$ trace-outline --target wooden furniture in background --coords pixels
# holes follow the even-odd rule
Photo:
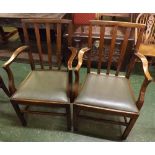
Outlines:
[[[117,18],[121,18],[122,20],[126,20],[130,22],[134,22],[134,14],[132,13],[97,13],[98,20],[99,19],[103,19],[105,17],[111,17],[114,22],[116,19]]]
[[[24,38],[22,28],[21,19],[27,19],[31,18],[36,19],[60,19],[64,18],[66,14],[64,13],[0,13],[0,26],[15,27],[17,28],[19,36],[20,36],[20,40],[23,42],[24,42]]]
[[[9,81],[9,90],[11,94],[10,100],[23,126],[27,125],[24,115],[26,113],[34,114],[51,115],[55,115],[66,116],[67,120],[67,127],[70,131],[71,125],[70,109],[71,87],[72,79],[70,70],[68,73],[66,67],[65,69],[61,68],[62,60],[62,52],[66,52],[61,50],[62,41],[61,43],[62,25],[66,25],[69,34],[68,41],[68,45],[71,46],[71,38],[70,38],[72,31],[72,23],[70,20],[50,19],[23,19],[22,22],[26,45],[18,48],[13,54],[10,58],[3,66],[6,71],[8,75]],[[25,50],[29,56],[29,60],[32,71],[30,73],[17,89],[16,88],[14,82],[14,78],[13,73],[10,68],[10,66],[15,60],[18,55],[24,52]],[[39,65],[36,65],[34,60],[28,33],[27,31],[29,26],[33,26],[35,30],[36,43],[38,48]],[[31,109],[32,106],[38,107],[38,106],[63,108],[66,111],[62,112],[50,112]],[[40,33],[40,25],[44,25],[46,29],[46,39],[47,49],[43,48]],[[52,25],[56,27],[56,51],[53,51],[52,44],[50,29]],[[48,62],[45,64],[43,51],[47,53],[48,58]],[[77,51],[73,51],[73,52],[69,61],[71,64]],[[56,57],[56,62],[53,62],[53,57]],[[21,105],[27,105],[24,109]]]
[[[89,29],[89,43],[88,47],[90,50],[87,54],[88,59],[87,62],[87,74],[85,82],[82,88],[79,93],[79,80],[80,78],[79,71],[83,61],[83,57],[85,52],[81,51],[79,52],[78,59],[79,59],[78,64],[75,69],[75,73],[74,96],[75,98],[73,106],[74,130],[77,131],[78,129],[78,121],[82,118],[95,120],[102,121],[109,123],[120,125],[125,127],[121,139],[126,139],[128,135],[133,127],[139,115],[140,110],[143,104],[145,92],[148,85],[152,79],[148,71],[148,63],[146,59],[143,55],[139,53],[138,49],[141,42],[143,33],[145,29],[145,25],[143,24],[128,23],[124,22],[104,21],[91,21]],[[143,65],[145,79],[142,85],[140,90],[138,99],[136,100],[129,81],[130,74],[134,66],[136,59],[140,59]],[[135,48],[135,52],[132,56],[130,63],[126,72],[125,76],[119,75],[120,69],[126,52],[127,46],[129,40],[128,39],[130,35],[135,28],[138,28],[140,31]],[[93,37],[92,30],[94,26],[100,26],[100,32],[99,47],[97,63],[97,73],[92,71],[92,60],[91,56],[92,52],[92,41]],[[122,39],[123,41],[120,47],[120,54],[117,60],[116,70],[115,74],[110,73],[112,64],[112,57],[115,56],[115,52],[116,38],[118,37],[118,33],[119,27],[122,27],[125,33]],[[102,68],[102,63],[105,58],[104,48],[105,46],[105,33],[107,27],[111,27],[112,29],[111,33],[110,44],[107,61],[107,68],[104,74]],[[101,118],[95,118],[84,112],[90,112],[106,114],[113,116],[117,116],[123,118],[124,121],[109,120]]]
[[[146,24],[144,25],[146,25],[146,29],[144,35],[143,33],[142,44],[140,46],[140,50],[141,54],[145,55],[145,56],[149,57],[150,53],[151,51],[151,54],[155,53],[155,14],[146,13],[142,13],[137,16],[136,23]],[[155,64],[155,59],[151,57],[152,58],[149,58],[149,64]],[[136,29],[135,34],[135,40],[136,42],[139,32],[139,31],[140,30]]]
[[[16,30],[14,30],[10,32],[6,32],[4,31],[2,26],[0,26],[0,42],[5,43],[7,42],[9,38],[16,34],[18,31]]]

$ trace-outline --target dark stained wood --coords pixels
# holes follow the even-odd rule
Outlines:
[[[21,19],[25,18],[23,19],[28,18],[32,18],[34,19],[39,18],[43,18],[41,19],[45,18],[49,18],[50,20],[50,18],[61,19],[64,17],[65,13],[0,13],[0,18],[17,18]]]
[[[48,53],[48,59],[49,65],[49,69],[52,69],[52,61],[51,63],[52,59],[52,50],[51,43],[50,30],[50,24],[47,23],[46,26],[46,33],[47,39]]]
[[[57,38],[56,42],[57,50],[57,58],[58,70],[60,70],[61,64],[61,26],[59,22],[57,25]]]
[[[34,70],[35,68],[34,59],[33,61],[32,51],[31,53],[32,49],[30,43],[29,36],[27,31],[27,27],[25,23],[22,23],[25,40],[25,43],[29,46],[30,50],[28,53],[29,57],[29,61],[31,66],[31,69]]]
[[[37,24],[34,24],[35,32],[37,43],[38,50],[39,54],[40,61],[41,69],[44,69],[43,64],[43,59],[42,52],[43,54],[42,50],[41,41],[40,37],[39,28]]]
[[[89,32],[88,45],[89,48],[92,49],[92,26],[90,23]],[[90,73],[91,63],[91,52],[92,52],[91,50],[88,54],[87,67],[87,73]]]
[[[112,37],[110,49],[109,56],[108,64],[107,69],[107,74],[109,74],[111,66],[113,54],[114,52],[116,39],[117,33],[117,28],[119,27],[115,26],[112,31],[112,33],[113,37]]]
[[[130,35],[131,28],[127,28],[126,31],[124,38],[124,40],[122,44],[121,51],[120,49],[120,54],[118,62],[117,71],[116,69],[116,74],[115,74],[117,77],[120,70],[123,59],[125,54],[128,42],[128,39]]]
[[[101,27],[100,28],[100,38],[99,51],[99,58],[98,65],[98,69],[97,73],[100,74],[102,62],[103,56],[104,45],[104,41],[105,27],[103,26]]]
[[[65,84],[67,85],[66,92],[70,101],[72,98],[71,94],[72,95],[71,91],[72,85],[72,74],[70,74],[72,71],[70,67],[71,66],[72,66],[72,62],[75,56],[77,51],[73,52],[72,52],[70,60],[69,58],[70,64],[71,64],[68,68],[68,69],[64,70],[60,68],[61,62],[61,41],[62,25],[65,24],[67,28],[71,28],[71,23],[73,22],[69,20],[51,19],[22,19],[22,22],[26,44],[27,45],[17,48],[10,58],[3,66],[3,67],[6,71],[8,75],[9,81],[9,89],[11,96],[12,94],[13,96],[16,91],[17,90],[21,91],[15,87],[13,72],[11,70],[10,66],[21,53],[25,52],[28,54],[30,61],[31,69],[34,70],[41,70],[54,72],[55,71],[54,67],[58,68],[60,72],[65,72],[69,69],[68,75],[68,82]],[[51,116],[51,113],[43,111],[31,111],[30,109],[20,110],[22,109],[18,106],[20,105],[33,106],[48,106],[53,108],[55,107],[59,108],[63,108],[65,109],[65,113],[60,113],[57,115],[62,115],[66,117],[67,121],[67,129],[70,130],[71,128],[71,117],[70,104],[65,102],[54,101],[52,100],[48,101],[33,99],[16,99],[10,98],[10,100],[16,113],[20,120],[23,126],[27,126],[26,120],[24,116],[24,113],[38,114],[50,114]],[[27,30],[29,26],[34,26],[36,39],[38,50],[39,57],[41,68],[34,67],[36,63],[33,59],[32,49],[31,49],[29,37]],[[48,57],[47,61],[49,68],[45,69],[44,58],[43,49],[42,45],[41,36],[39,31],[41,25],[44,25],[46,29],[47,39],[47,50],[46,52],[48,53],[47,57]],[[57,47],[56,51],[52,51],[52,46],[50,28],[51,24],[52,25],[56,26],[57,30],[56,37],[56,41]],[[55,54],[57,62],[57,66],[54,66],[52,69],[53,63],[51,58],[54,56],[51,54]],[[67,42],[71,43],[71,39]],[[56,114],[58,113],[54,113],[54,115]],[[70,32],[72,32],[71,29]],[[25,79],[26,80],[29,78]]]
[[[88,44],[91,52],[92,44],[92,26],[98,26],[102,29],[100,29],[100,34],[99,43],[100,41],[99,54],[100,58],[98,60],[98,64],[99,64],[98,68],[97,73],[93,73],[96,74],[101,73],[101,65],[99,65],[103,62],[101,60],[102,54],[101,54],[105,45],[103,39],[105,39],[104,35],[103,27],[110,27],[112,28],[110,42],[110,47],[108,50],[109,54],[108,55],[107,70],[105,75],[108,77],[109,76],[117,76],[119,77],[118,73],[119,73],[125,54],[127,50],[127,46],[129,41],[129,38],[132,32],[135,28],[139,29],[139,36],[138,36],[133,55],[132,55],[130,64],[126,73],[126,77],[123,77],[129,79],[130,75],[131,72],[137,59],[139,59],[142,63],[143,68],[145,77],[145,79],[141,87],[141,89],[139,93],[139,97],[137,101],[135,99],[135,105],[136,103],[138,109],[140,110],[144,102],[144,97],[146,89],[148,85],[152,80],[152,78],[148,70],[148,63],[146,57],[142,54],[140,52],[147,48],[141,45],[142,37],[143,34],[145,29],[145,25],[143,24],[138,24],[126,22],[101,21],[95,21],[95,20],[90,22]],[[80,103],[79,105],[76,101],[73,105],[74,119],[73,117],[75,131],[79,130],[78,129],[78,125],[79,117],[84,117],[84,118],[96,120],[97,119],[91,116],[81,116],[80,113],[81,110],[84,111],[96,112],[110,115],[114,115],[118,116],[125,117],[124,122],[114,122],[110,120],[98,119],[103,121],[120,125],[125,125],[126,127],[121,137],[121,139],[126,139],[128,135],[133,127],[139,115],[139,112],[117,110],[110,107],[104,108],[104,107],[89,105],[89,103],[85,104]],[[116,73],[114,74],[110,74],[111,62],[114,55],[114,51],[116,43],[116,39],[118,36],[118,30],[120,26],[124,30],[125,34],[122,38],[121,37],[122,41],[120,48],[120,54],[117,63]],[[79,51],[78,60],[78,64],[76,68],[75,69],[75,82],[74,87],[76,87],[74,94],[77,94],[73,97],[76,97],[78,94],[79,81],[80,77],[79,72],[81,65],[82,67],[83,57],[84,54],[87,50],[85,52],[81,51]],[[88,69],[88,73],[90,73],[91,67],[91,58],[89,58],[87,69]],[[128,80],[129,88],[130,90],[131,88],[129,81]],[[134,99],[134,95],[132,92],[131,95]],[[149,52],[149,56],[154,56],[154,54],[150,55],[150,53]],[[130,119],[131,120],[127,121],[126,117]],[[103,90],[103,91],[107,91],[104,88],[103,86]],[[113,88],[116,89],[118,88]]]
[[[61,19],[65,17],[66,13],[0,13],[0,25],[3,26],[9,26],[18,27],[22,27],[21,20],[22,19],[39,19],[37,18],[42,19]]]

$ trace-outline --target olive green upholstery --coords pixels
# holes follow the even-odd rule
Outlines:
[[[131,112],[138,112],[138,110],[135,104],[135,100],[132,94],[132,91],[130,87],[129,86],[128,79],[121,77],[114,76],[102,75],[90,73],[89,75],[88,73],[86,80],[82,89],[79,95],[75,101],[75,104],[80,104],[84,105],[84,104],[93,106],[98,107],[108,108],[126,111]]]
[[[36,100],[54,101],[65,102],[63,103],[69,102],[66,91],[67,89],[67,84],[68,80],[67,76],[67,72],[51,71],[32,71],[28,76],[21,84],[18,89],[11,98],[12,100],[21,99],[32,100]]]

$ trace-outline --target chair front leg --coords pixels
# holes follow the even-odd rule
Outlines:
[[[73,105],[73,127],[74,131],[78,131],[78,121],[79,109],[77,105]]]
[[[11,102],[11,103],[17,115],[20,120],[22,125],[25,126],[27,126],[27,123],[24,117],[24,115],[21,111],[19,105],[17,104],[12,101]]]
[[[71,104],[67,105],[66,109],[67,123],[67,130],[70,131],[71,129],[71,124],[72,126],[71,119],[71,112],[70,105]]]
[[[138,116],[133,117],[135,118],[130,118],[130,119],[129,123],[124,132],[122,135],[121,139],[124,140],[126,139],[134,125],[138,117]]]

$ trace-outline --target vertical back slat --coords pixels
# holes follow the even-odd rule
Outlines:
[[[100,29],[100,38],[99,51],[99,58],[98,65],[98,69],[97,73],[100,74],[101,70],[102,61],[103,55],[104,41],[105,27],[106,26],[101,26]]]
[[[130,37],[131,28],[127,28],[125,34],[123,42],[121,47],[120,54],[118,62],[117,71],[116,69],[116,74],[115,74],[117,77],[120,70],[122,63],[125,53],[127,47],[128,41],[129,35]]]
[[[68,28],[68,46],[72,46],[72,32],[73,34],[72,29],[72,23],[69,23]]]
[[[92,24],[90,24],[89,29],[89,33],[88,46],[91,50],[92,48]],[[91,55],[92,49],[88,54],[87,67],[87,73],[90,73],[91,63]]]
[[[36,38],[37,42],[37,45],[39,53],[39,57],[40,61],[41,69],[44,69],[43,62],[42,49],[40,37],[39,29],[38,24],[35,23],[34,25]]]
[[[112,37],[110,49],[109,53],[108,60],[107,73],[105,74],[109,74],[111,66],[113,54],[114,53],[116,40],[117,34],[117,28],[119,27],[115,26],[114,25],[112,32]]]
[[[30,62],[31,68],[33,71],[35,68],[34,62],[32,54],[32,49],[30,45],[29,37],[28,36],[27,27],[25,23],[22,23],[23,31],[26,44],[29,45],[30,49],[28,52]]]
[[[61,25],[59,22],[57,25],[57,37],[56,41],[57,47],[57,52],[56,50],[57,54],[56,52],[57,59],[58,69],[59,71],[61,67]]]
[[[52,52],[51,41],[50,28],[50,24],[48,23],[46,23],[46,31],[47,43],[48,55],[49,69],[52,69]]]

